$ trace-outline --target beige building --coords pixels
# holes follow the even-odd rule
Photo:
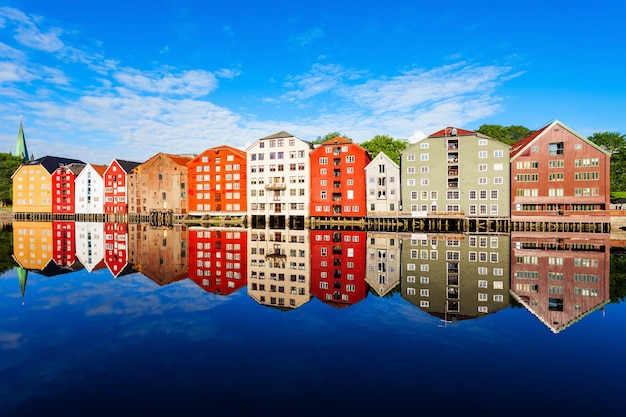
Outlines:
[[[399,232],[385,232],[367,231],[367,237],[366,282],[373,291],[380,296],[385,296],[400,284],[401,261],[401,250]]]

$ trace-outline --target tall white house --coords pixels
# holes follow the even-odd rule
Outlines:
[[[104,214],[104,173],[107,167],[104,165],[96,165],[88,163],[75,179],[75,202],[76,200],[75,211],[78,214]]]
[[[365,168],[367,200],[367,216],[388,215],[394,215],[398,212],[401,199],[400,188],[401,182],[399,165],[397,164],[383,152],[380,152]]]
[[[85,268],[90,273],[99,268],[105,267],[104,262],[104,222],[76,222],[75,227],[76,242],[75,246],[76,250],[76,255]]]
[[[310,196],[310,173],[309,154],[312,148],[312,144],[283,131],[278,133],[259,139],[246,149],[247,157],[247,176],[248,180],[247,199],[247,206],[253,227],[263,227],[268,226],[274,228],[303,228],[305,219],[309,216]]]

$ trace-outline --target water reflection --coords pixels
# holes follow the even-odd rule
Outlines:
[[[590,312],[602,307],[609,302],[610,235],[578,234],[574,236],[552,233],[513,232],[511,236],[511,257],[513,261],[511,275],[511,293],[524,307],[538,318],[554,333],[558,333]]]
[[[513,304],[521,305],[538,318],[555,334],[591,312],[602,308],[609,300],[610,238],[608,234],[562,234],[519,232],[508,234],[456,234],[440,233],[418,234],[353,230],[290,230],[175,226],[168,228],[155,228],[145,224],[130,224],[75,222],[15,222],[13,226],[13,258],[16,263],[23,297],[27,297],[27,271],[50,276],[86,269],[90,273],[107,267],[114,279],[137,271],[160,286],[188,279],[208,293],[227,296],[245,288],[247,295],[261,305],[288,311],[302,306],[314,298],[329,306],[343,308],[357,304],[370,295],[383,297],[398,293],[409,303],[428,314],[440,318],[443,325],[456,321],[479,318],[499,311]]]

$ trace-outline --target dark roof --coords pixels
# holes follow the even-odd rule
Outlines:
[[[115,160],[126,173],[130,173],[132,170],[134,168],[140,164],[140,162],[128,161],[127,160],[115,159]]]
[[[75,163],[84,165],[85,163],[82,161],[75,159],[61,157],[49,156],[46,156],[33,160],[25,162],[24,165],[42,165],[51,175],[58,167]]]
[[[294,136],[285,131],[282,131],[277,133],[261,138],[262,139],[270,139],[283,138],[292,137]]]

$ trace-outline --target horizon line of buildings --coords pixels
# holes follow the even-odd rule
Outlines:
[[[166,212],[198,218],[207,217],[245,216],[254,225],[301,226],[310,218],[360,219],[374,217],[507,219],[513,221],[533,219],[610,222],[610,153],[556,120],[511,146],[477,132],[451,127],[447,127],[409,146],[401,153],[399,165],[383,152],[373,158],[365,149],[348,139],[337,137],[315,146],[284,131],[257,140],[244,151],[225,145],[210,148],[198,155],[177,155],[160,152],[142,163],[115,158],[109,165],[90,164],[76,159],[48,156],[24,162],[13,174],[13,213],[143,215]],[[18,145],[26,150],[21,124]]]

